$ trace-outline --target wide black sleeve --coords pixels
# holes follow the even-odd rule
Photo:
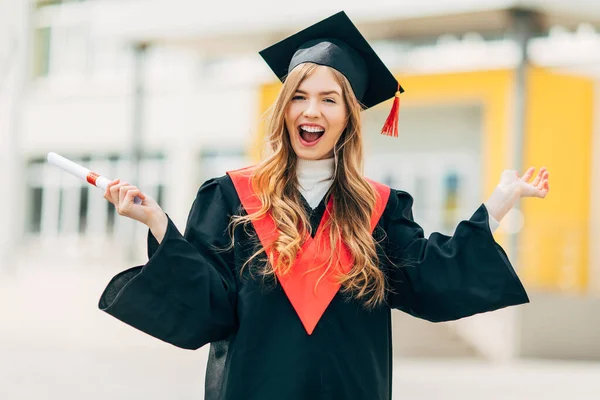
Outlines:
[[[503,249],[494,239],[490,230],[488,212],[483,203],[470,218],[460,222],[452,237],[435,232],[425,239],[423,230],[413,219],[412,209],[413,199],[407,192],[392,190],[382,221],[385,237],[383,244],[388,267],[387,274],[390,291],[388,302],[390,306],[404,311],[414,316],[434,322],[449,321],[505,307],[529,302],[526,292]]]
[[[148,248],[149,260],[145,265],[135,267],[120,273],[111,280],[101,296],[99,303],[99,308],[122,321],[146,333],[179,347],[195,350],[207,343],[226,339],[236,328],[235,304],[237,288],[233,270],[232,251],[222,251],[215,248],[225,248],[229,242],[227,227],[230,218],[229,201],[224,195],[217,178],[206,182],[199,190],[188,217],[185,235],[181,234],[169,217],[166,234],[160,244],[148,233]]]

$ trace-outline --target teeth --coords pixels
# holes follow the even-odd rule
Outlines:
[[[300,129],[304,130],[304,131],[313,133],[324,132],[324,129],[322,128],[305,126],[301,126]]]

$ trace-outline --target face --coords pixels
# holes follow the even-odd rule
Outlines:
[[[293,96],[285,115],[285,122],[293,149],[299,159],[317,160],[333,157],[334,146],[346,127],[347,108],[342,95],[342,90],[333,73],[328,67],[319,66],[308,76],[302,82]]]

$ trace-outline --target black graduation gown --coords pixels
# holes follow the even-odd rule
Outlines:
[[[230,215],[242,213],[239,197],[228,175],[206,181],[199,190],[189,215],[183,237],[170,219],[164,239],[159,245],[149,231],[148,238],[148,262],[120,273],[110,281],[99,302],[100,309],[142,331],[181,348],[192,349],[211,343],[207,368],[205,400],[303,400],[307,399],[322,400],[391,400],[392,357],[391,308],[399,309],[416,317],[435,322],[453,320],[530,301],[522,285],[502,248],[495,242],[490,230],[487,210],[482,203],[469,220],[461,221],[452,237],[433,232],[428,239],[412,216],[412,198],[408,193],[392,189],[384,212],[373,234],[381,243],[379,254],[381,267],[387,275],[393,292],[388,295],[386,304],[368,312],[359,303],[338,292],[319,321],[312,335],[308,334],[280,286],[250,276],[251,264],[240,278],[239,269],[256,248],[255,229],[239,227],[235,232],[236,246],[231,251],[216,251],[214,247],[223,248],[229,244],[228,224]],[[324,201],[313,211],[303,199],[315,233],[325,209]]]

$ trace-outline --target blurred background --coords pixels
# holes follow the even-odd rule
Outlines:
[[[305,1],[288,4],[271,0],[244,2],[202,2],[190,0],[0,0],[0,399],[201,399],[203,394],[206,348],[193,352],[178,349],[132,329],[98,310],[96,301],[113,274],[131,266],[146,264],[146,228],[118,215],[98,190],[44,162],[47,152],[54,151],[108,177],[130,181],[155,198],[182,231],[198,186],[210,177],[256,162],[264,135],[262,115],[275,98],[280,85],[256,52],[338,11],[345,9],[407,91],[401,98],[399,139],[378,135],[392,103],[387,102],[364,113],[367,176],[411,193],[415,199],[414,216],[428,234],[435,231],[451,234],[459,220],[469,217],[493,190],[503,170],[547,166],[551,174],[551,191],[546,200],[526,199],[507,215],[494,237],[504,246],[531,296],[530,304],[449,323],[433,324],[394,312],[394,399],[600,399],[600,87],[600,3],[596,0],[437,0]]]

